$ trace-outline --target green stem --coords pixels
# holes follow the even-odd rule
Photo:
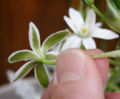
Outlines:
[[[90,5],[90,7],[94,9],[94,10],[105,22],[109,24],[110,22],[110,20],[103,14],[101,12],[94,4]]]
[[[91,55],[91,56],[93,59],[98,58],[100,58],[111,57],[111,58],[120,57],[120,50],[115,50],[117,51],[113,51],[104,53]],[[56,65],[56,61],[51,61],[44,58],[42,58],[41,61],[46,64],[51,65]],[[120,63],[117,61],[109,60],[110,63],[114,65],[119,65]],[[82,46],[82,49],[84,49],[84,46]]]
[[[82,13],[83,13],[83,6],[84,6],[82,1],[81,0],[78,7],[78,11]]]
[[[42,62],[49,65],[56,65],[56,61],[51,61],[47,60],[44,58],[40,60],[42,61]]]
[[[49,65],[56,65],[56,61],[49,61],[45,59],[42,59],[42,62]],[[112,59],[109,59],[109,63],[112,65],[119,66],[120,64],[120,62],[111,60]]]
[[[120,50],[115,50],[117,51],[113,51],[104,53],[91,55],[92,58],[99,58],[112,57],[110,58],[120,57]]]

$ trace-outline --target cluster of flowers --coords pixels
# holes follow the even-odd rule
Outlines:
[[[29,40],[32,51],[28,50],[21,50],[13,53],[9,56],[8,60],[11,64],[12,63],[24,60],[24,61],[29,60],[31,60],[30,61],[23,65],[16,73],[12,81],[15,81],[19,79],[24,77],[26,74],[30,72],[30,70],[34,68],[35,76],[39,82],[43,87],[47,87],[49,83],[49,78],[45,68],[45,64],[50,65],[55,65],[56,63],[56,57],[58,54],[66,49],[71,48],[80,48],[84,47],[84,49],[92,49],[96,48],[96,44],[93,38],[93,37],[107,40],[114,39],[119,37],[119,35],[112,31],[107,29],[101,28],[102,23],[96,23],[96,15],[94,11],[95,10],[90,9],[87,13],[85,20],[84,19],[81,13],[76,10],[72,8],[70,8],[69,11],[69,16],[71,17],[64,16],[64,19],[65,21],[72,31],[72,33],[70,30],[66,30],[60,31],[51,35],[43,42],[42,46],[41,47],[40,39],[40,35],[38,30],[36,26],[31,22],[30,21],[29,30]]]

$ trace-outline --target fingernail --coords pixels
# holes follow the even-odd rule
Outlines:
[[[57,60],[56,71],[56,75],[57,83],[67,82],[70,81],[79,80],[83,78],[86,72],[86,67],[87,69],[86,62],[86,57],[83,51],[76,49],[70,49],[66,51],[65,51],[61,54],[58,56]]]

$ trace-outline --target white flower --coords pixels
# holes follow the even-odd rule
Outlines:
[[[100,28],[101,24],[100,23],[96,23],[96,15],[94,11],[92,9],[88,11],[87,16],[85,22],[82,16],[79,12],[72,8],[69,9],[69,14],[70,18],[69,18],[66,16],[64,16],[64,19],[65,21],[72,30],[74,33],[73,35],[67,38],[65,43],[62,48],[62,50],[69,48],[80,48],[81,44],[83,44],[86,49],[91,49],[96,48],[96,45],[94,40],[93,37],[103,39],[109,40],[112,39],[117,38],[119,37],[117,33],[116,35],[113,31],[106,29]]]

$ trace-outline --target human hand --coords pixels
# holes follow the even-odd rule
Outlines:
[[[116,92],[117,93],[104,93],[104,86],[106,82],[108,75],[108,66],[109,68],[108,60],[107,58],[95,59],[94,60],[88,55],[90,54],[94,54],[101,53],[103,52],[97,49],[93,50],[83,51],[79,49],[69,49],[60,54],[57,58],[56,71],[54,78],[49,85],[42,97],[42,99],[120,99],[120,93]]]

